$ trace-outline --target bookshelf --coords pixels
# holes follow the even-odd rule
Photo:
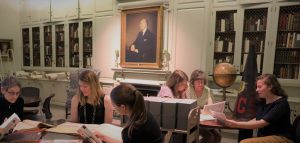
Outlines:
[[[22,34],[23,50],[23,66],[30,66],[30,47],[29,28],[23,28],[22,30]]]
[[[213,57],[214,62],[213,64],[214,66],[219,63],[222,62],[227,62],[233,64],[234,58],[235,45],[236,29],[237,23],[236,25],[237,19],[237,10],[225,10],[223,11],[217,11],[216,14],[215,36],[214,47],[214,59]]]
[[[92,37],[93,33],[92,31],[93,31],[92,27],[93,29],[92,21],[85,21],[87,22],[83,22],[83,30],[82,28],[83,32],[83,67],[86,68],[90,66],[91,66],[91,60],[93,51],[92,50],[93,41]]]
[[[258,73],[261,74],[263,69],[263,62],[265,47],[266,36],[267,22],[268,12],[268,8],[257,8],[255,9],[246,9],[244,13],[243,30],[242,40],[241,59],[240,68],[240,72],[243,73],[245,67],[247,56],[248,56],[249,48],[255,48],[257,59],[257,65]]]
[[[56,54],[56,67],[64,67],[65,65],[65,39],[64,24],[57,24],[59,25],[55,25],[55,41],[56,39],[55,43],[56,49],[55,48]]]
[[[70,47],[69,52],[70,52],[69,55],[69,63],[70,67],[79,67],[79,36],[78,36],[79,23],[70,23],[69,26],[69,49]]]
[[[41,52],[40,47],[40,27],[33,27],[32,30],[32,38],[33,54],[33,66],[41,66],[41,55],[40,50]]]
[[[52,51],[52,26],[50,25],[46,25],[48,26],[44,26],[44,63],[45,67],[52,67],[52,60],[53,56]]]
[[[300,54],[300,5],[296,5],[292,6],[286,6],[280,7],[277,31],[277,35],[275,53],[275,57],[273,74],[274,74],[278,77],[284,79],[299,79]]]

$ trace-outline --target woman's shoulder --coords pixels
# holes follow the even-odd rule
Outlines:
[[[78,95],[74,95],[72,98],[72,103],[75,102],[79,102]]]
[[[160,90],[158,94],[159,97],[171,97],[172,99],[173,95],[172,90],[167,86],[166,85],[162,85]]]

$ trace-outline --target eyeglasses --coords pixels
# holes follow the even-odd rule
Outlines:
[[[12,96],[14,95],[19,96],[20,94],[20,92],[10,92],[8,91],[7,93]]]

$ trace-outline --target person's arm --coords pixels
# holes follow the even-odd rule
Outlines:
[[[100,140],[105,142],[106,143],[124,143],[121,141],[119,141],[110,137],[106,136],[101,133],[97,131],[93,133],[96,134],[94,135],[100,139]]]
[[[71,117],[70,121],[73,122],[78,122],[78,103],[79,105],[78,96],[76,95],[72,97],[71,106]]]
[[[224,121],[225,125],[233,128],[251,129],[255,129],[262,128],[268,125],[269,125],[269,123],[262,119],[259,120],[253,119],[249,121],[243,121],[241,122],[233,120],[225,119]]]
[[[105,114],[105,121],[103,122],[108,123],[112,124],[110,123],[112,123],[113,111],[113,107],[111,103],[110,98],[109,96],[105,96],[104,99]]]

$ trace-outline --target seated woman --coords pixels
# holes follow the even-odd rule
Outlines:
[[[142,93],[137,90],[136,88],[129,84],[121,84],[113,89],[111,93],[111,100],[113,105],[117,112],[118,112],[122,115],[128,116],[129,118],[122,132],[122,137],[123,143],[162,143],[162,135],[159,127],[156,121],[151,113],[146,111],[144,100]],[[96,131],[95,135],[103,141],[107,143],[115,143],[119,142],[115,140]]]
[[[23,115],[24,101],[20,96],[21,85],[19,81],[13,76],[9,76],[5,78],[4,79],[1,84],[1,92],[2,92],[4,96],[1,96],[0,99],[0,124],[2,124],[5,120],[5,119],[10,117],[13,113],[16,113],[22,121],[23,119]]]
[[[94,72],[89,70],[84,70],[79,76],[79,85],[78,94],[72,97],[71,110],[71,122],[76,122],[88,124],[93,124],[112,123],[112,113],[113,115],[112,107],[109,96],[105,96],[100,86],[98,78]]]
[[[205,88],[206,82],[207,84],[207,79],[205,74],[203,71],[199,70],[194,70],[191,75],[190,80],[190,85],[188,89],[187,94],[188,98],[195,99],[197,100],[197,105],[201,108],[205,107],[203,106],[205,105],[214,103],[213,102],[213,98],[212,98],[210,90],[207,88]],[[213,129],[209,129],[201,128],[200,127],[199,132],[202,137],[200,141],[200,143],[220,143],[221,141],[221,137],[220,133],[217,130]]]
[[[170,76],[166,82],[166,84],[162,86],[157,96],[159,97],[176,98],[180,98],[182,99],[187,98],[186,93],[186,92],[188,85],[187,86],[188,80],[188,76],[183,71],[179,70],[175,70]]]
[[[287,100],[287,95],[283,89],[275,76],[271,74],[263,74],[257,78],[256,84],[257,86],[256,90],[261,100],[258,106],[256,114],[256,118],[249,121],[243,122],[236,121],[227,119],[224,120],[225,125],[235,128],[252,129],[258,129],[257,137],[245,139],[239,143],[261,143],[265,142],[280,143],[293,143],[292,138],[290,116],[290,109],[289,104]]]

